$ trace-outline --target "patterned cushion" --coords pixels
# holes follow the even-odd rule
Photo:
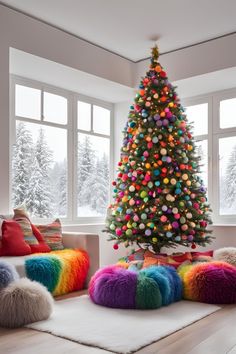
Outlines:
[[[24,235],[24,239],[27,244],[30,245],[36,245],[39,243],[36,237],[33,233],[31,225],[28,214],[24,207],[25,206],[21,206],[15,209],[14,208],[14,213],[13,220],[14,220],[20,225]]]
[[[52,251],[53,250],[60,250],[64,249],[64,247],[62,241],[62,232],[61,223],[59,219],[56,219],[55,221],[49,224],[41,225],[35,225],[40,232],[43,236],[45,241]]]

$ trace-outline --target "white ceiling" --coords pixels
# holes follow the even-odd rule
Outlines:
[[[107,0],[31,0],[2,0],[1,2],[53,25],[113,52],[135,61],[148,57],[150,53],[150,48],[153,44],[153,37],[159,37],[159,45],[161,53],[174,50],[234,32],[236,28],[235,16],[236,12],[236,0],[230,0],[154,0],[121,0],[117,1]]]

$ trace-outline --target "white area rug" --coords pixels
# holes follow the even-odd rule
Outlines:
[[[113,352],[122,354],[131,353],[164,337],[179,330],[196,321],[220,309],[218,306],[188,301],[181,301],[160,309],[154,310],[126,310],[106,308],[93,304],[86,295],[77,298],[73,298],[56,302],[53,314],[49,320],[43,321],[26,326],[39,331],[47,332],[60,337],[75,341],[79,343],[108,350]]]

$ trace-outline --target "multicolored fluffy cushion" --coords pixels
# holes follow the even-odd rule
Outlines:
[[[174,268],[170,267],[156,266],[151,267],[137,271],[129,270],[117,265],[111,265],[98,270],[92,278],[89,285],[89,293],[91,300],[95,303],[103,306],[115,308],[148,309],[152,309],[167,305],[173,302],[180,300],[182,295],[182,285],[181,280]]]
[[[89,257],[86,251],[78,249],[66,249],[64,250],[54,251],[44,254],[38,254],[25,260],[25,269],[28,278],[39,282],[45,286],[54,296],[62,295],[74,291],[80,290],[84,288],[85,282],[89,267]]]
[[[187,265],[183,265],[178,269],[178,273],[182,279],[184,288],[183,295],[185,299],[195,301],[214,304],[227,304],[236,303],[236,268],[226,262],[214,261],[212,262],[198,263]]]
[[[14,213],[13,220],[14,220],[20,225],[24,235],[24,239],[27,244],[30,245],[35,245],[39,244],[39,243],[36,237],[33,233],[30,220],[27,212],[23,205],[19,207],[15,209],[14,208]]]
[[[62,229],[60,220],[57,218],[56,220],[49,224],[34,225],[36,226],[36,227],[42,235],[47,245],[49,246],[51,250],[63,250],[64,248],[62,241]]]

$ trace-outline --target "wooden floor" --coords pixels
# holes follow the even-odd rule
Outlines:
[[[209,354],[236,354],[236,305],[228,305],[209,316],[161,340],[146,347],[136,352],[136,354]],[[12,330],[0,329],[0,354],[92,354],[111,354],[111,352],[83,345],[45,333],[24,328]],[[65,298],[79,296],[75,293],[62,297]]]

